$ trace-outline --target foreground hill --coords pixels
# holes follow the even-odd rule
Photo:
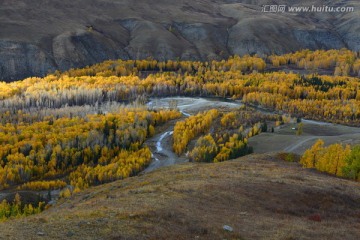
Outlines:
[[[140,59],[151,57],[161,60],[171,59],[194,60],[201,60],[225,58],[230,55],[283,53],[306,48],[315,49],[347,48],[359,52],[359,14],[360,2],[327,0],[325,6],[338,7],[354,6],[355,12],[348,13],[261,13],[262,4],[284,4],[288,6],[324,6],[324,1],[314,0],[297,1],[239,0],[206,0],[196,1],[188,0],[178,1],[156,0],[123,1],[107,0],[38,0],[34,1],[16,0],[2,0],[0,10],[0,79],[9,81],[35,75],[39,76],[58,69],[62,70],[84,66],[109,59]]]
[[[336,178],[305,169],[300,168],[297,163],[289,163],[279,160],[276,154],[266,155],[251,155],[237,160],[214,164],[182,164],[164,168],[140,176],[89,189],[63,202],[38,215],[22,219],[8,221],[0,225],[1,239],[359,239],[360,201],[360,183]],[[233,228],[232,232],[224,231],[223,225],[228,225]]]

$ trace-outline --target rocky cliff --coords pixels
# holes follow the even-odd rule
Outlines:
[[[360,5],[358,1],[319,0],[289,1],[275,0],[271,1],[263,0],[185,0],[179,1],[157,0],[36,0],[32,1],[22,0],[0,0],[0,79],[10,81],[30,76],[42,76],[57,69],[64,70],[74,67],[80,67],[110,59],[140,59],[150,57],[160,60],[175,59],[207,60],[225,58],[230,55],[283,53],[305,48],[313,49],[348,48],[356,51],[360,51]],[[261,11],[264,4],[284,4],[288,6],[353,6],[355,11],[348,13],[270,13]]]

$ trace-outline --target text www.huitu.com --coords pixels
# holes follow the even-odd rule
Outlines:
[[[261,11],[267,13],[283,13],[287,12],[292,13],[346,13],[353,12],[355,11],[354,7],[350,6],[325,6],[327,5],[317,6],[314,5],[310,6],[298,6],[278,5],[263,5]]]

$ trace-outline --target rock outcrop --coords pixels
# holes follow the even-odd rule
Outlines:
[[[142,0],[138,1],[124,0],[120,1],[108,0],[38,0],[34,1],[18,0],[2,0],[0,11],[0,79],[10,81],[32,76],[42,76],[57,69],[64,70],[75,67],[81,67],[110,59],[141,59],[150,57],[160,60],[175,59],[190,60],[206,60],[226,58],[231,55],[284,53],[306,48],[313,49],[337,49],[345,47],[355,51],[360,51],[360,2],[327,0],[328,6],[353,6],[355,11],[347,13],[270,13],[261,11],[263,5],[270,2],[265,0],[208,0],[192,1]],[[289,1],[276,0],[270,4],[284,4],[288,6],[323,6],[324,2],[319,0]]]

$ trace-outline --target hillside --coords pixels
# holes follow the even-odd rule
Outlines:
[[[279,160],[276,154],[265,155],[250,155],[236,160],[215,164],[195,164],[187,163],[164,168],[139,176],[89,189],[57,204],[41,214],[25,218],[9,221],[0,225],[1,239],[350,239],[359,239],[360,201],[360,183],[336,178],[310,170],[300,168],[297,163],[289,163]],[[234,228],[231,233],[222,229],[225,224]]]
[[[360,6],[359,1],[326,1],[327,6],[354,6],[354,13],[261,13],[262,4],[269,4],[268,0],[210,0],[190,1],[142,0],[136,1],[124,0],[120,1],[110,0],[80,0],[76,1],[64,0],[38,0],[29,2],[24,0],[0,0],[0,79],[10,81],[32,76],[43,76],[58,69],[65,70],[74,67],[80,67],[110,59],[142,59],[150,57],[160,60],[174,59],[193,60],[221,59],[236,54],[260,54],[283,53],[307,48],[312,49],[339,49],[344,47],[359,52],[359,15],[357,11]],[[301,1],[301,6],[323,6],[326,2],[317,0]],[[270,4],[285,4],[289,6],[300,6],[296,0],[287,1],[277,0]]]

